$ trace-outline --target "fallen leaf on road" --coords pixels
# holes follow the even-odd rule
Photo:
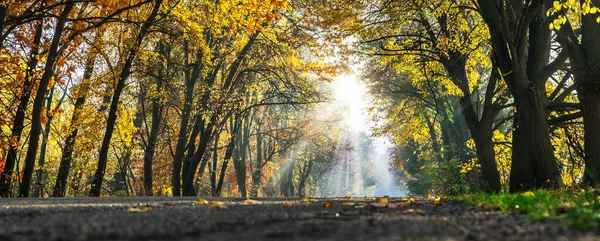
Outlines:
[[[305,203],[309,203],[311,200],[311,198],[302,198],[300,202]]]
[[[208,203],[212,206],[209,207],[216,209],[222,209],[226,208],[226,205],[224,203],[216,201],[211,201]]]
[[[285,201],[282,203],[284,205],[282,206],[289,207],[293,206],[293,204],[294,203]]]
[[[413,209],[408,209],[403,212],[405,213],[413,213],[416,211]]]
[[[328,207],[332,207],[334,205],[333,202],[325,202],[321,203],[322,206],[328,208]]]
[[[414,204],[417,202],[412,198],[411,198],[407,200],[406,203],[407,204]]]
[[[145,212],[151,209],[147,207],[131,207],[126,211],[131,212]]]
[[[375,203],[375,202],[373,203],[369,203],[369,205],[370,205],[377,208],[383,208],[387,206],[387,204]]]
[[[250,199],[246,199],[244,202],[244,204],[262,204],[262,202],[260,201]]]
[[[388,198],[376,198],[376,201],[377,203],[387,205],[389,202]]]
[[[200,199],[196,201],[196,204],[205,205],[203,204],[208,204],[210,203],[206,200],[204,199]]]

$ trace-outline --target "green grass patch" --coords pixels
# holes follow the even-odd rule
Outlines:
[[[505,193],[493,194],[478,193],[458,196],[458,199],[466,202],[472,205],[479,206],[489,209],[498,209],[504,212],[510,211],[525,214],[529,216],[531,220],[536,221],[548,219],[557,219],[563,222],[573,229],[594,231],[598,232],[600,225],[600,197],[597,191],[549,190],[536,190],[517,194]]]

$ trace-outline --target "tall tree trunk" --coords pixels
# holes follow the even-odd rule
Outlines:
[[[146,196],[153,196],[153,175],[152,164],[154,159],[154,155],[158,138],[160,134],[161,122],[164,107],[163,105],[161,96],[164,90],[163,89],[165,78],[165,73],[169,71],[167,66],[165,71],[162,64],[157,64],[156,68],[158,69],[158,78],[156,78],[156,93],[153,93],[152,102],[152,121],[150,133],[145,151],[144,152],[144,188]],[[169,52],[161,39],[157,46],[157,50],[165,59],[169,59]]]
[[[452,57],[452,64],[445,64],[455,84],[462,90],[463,94],[460,100],[460,105],[462,109],[462,116],[466,122],[468,128],[475,145],[477,157],[477,161],[480,165],[483,176],[485,189],[489,192],[500,192],[502,188],[500,181],[500,177],[495,160],[494,144],[492,139],[493,135],[493,122],[497,113],[494,109],[491,96],[495,92],[496,78],[492,77],[488,83],[483,111],[480,119],[478,111],[475,108],[472,98],[469,86],[469,82],[466,71],[466,57],[460,53],[450,54]],[[458,150],[461,154],[467,152]],[[492,70],[492,76],[496,72]]]
[[[581,47],[585,61],[586,79],[577,83],[578,89],[578,93],[581,93],[580,98],[583,113],[584,125],[585,165],[585,181],[589,184],[596,186],[600,186],[600,40],[598,36],[600,36],[600,25],[596,20],[598,14],[588,14],[582,17],[582,36]],[[600,0],[592,0],[592,5],[596,7],[600,7]]]
[[[19,149],[20,141],[24,126],[25,115],[31,95],[34,81],[33,80],[36,67],[38,64],[38,57],[32,57],[28,60],[26,75],[24,81],[23,88],[19,97],[19,104],[14,119],[11,134],[11,140],[9,143],[9,149],[6,156],[4,170],[0,175],[0,197],[7,197],[11,196],[11,190],[12,178]],[[43,30],[43,21],[40,21],[37,25],[32,48],[31,51],[30,56],[38,56]]]
[[[101,30],[97,32],[93,45],[90,49],[85,65],[82,81],[76,93],[77,98],[74,105],[73,114],[69,126],[70,133],[66,138],[62,151],[62,155],[55,183],[52,194],[53,197],[65,197],[67,180],[71,166],[73,152],[80,126],[80,122],[82,117],[83,108],[91,85],[91,79],[95,65],[95,60],[99,50],[95,47],[101,44],[101,37],[105,31]]]
[[[46,152],[47,148],[47,142],[50,134],[51,128],[50,130],[52,120],[54,115],[48,115],[47,123],[45,124],[40,151],[38,162],[38,167],[36,171],[35,170],[36,176],[36,181],[34,187],[33,197],[39,197],[43,187],[43,167],[45,163]],[[49,93],[46,102],[46,110],[49,111],[51,110],[52,106],[53,97],[56,84],[54,84]]]
[[[144,152],[144,188],[146,196],[154,196],[153,188],[152,179],[153,181],[152,164],[154,159],[154,155],[158,137],[160,134],[160,127],[161,117],[163,112],[163,108],[158,97],[155,97],[153,101],[152,108],[152,121],[150,135],[147,146]],[[158,88],[159,92],[161,88],[161,84],[160,83]],[[159,81],[162,82],[162,80]]]
[[[180,123],[175,155],[174,159],[171,179],[173,196],[181,196],[181,179],[182,165],[186,147],[187,145],[186,141],[188,137],[188,133],[187,133],[194,93],[194,88],[200,73],[200,62],[202,58],[202,53],[198,51],[196,59],[197,59],[190,76],[186,76],[184,104]],[[186,51],[188,45],[186,40]],[[194,140],[190,140],[192,143]],[[186,55],[187,57],[187,50]]]
[[[211,192],[212,196],[216,196],[216,187],[217,183],[216,176],[217,171],[218,153],[218,146],[220,138],[220,131],[217,131],[217,133],[214,138],[215,140],[213,148],[213,156],[211,164],[210,176]]]
[[[91,196],[100,196],[104,176],[106,169],[110,144],[117,118],[118,107],[120,100],[120,96],[125,86],[125,82],[131,73],[131,68],[133,61],[136,57],[143,40],[149,29],[153,23],[158,13],[162,0],[156,0],[153,10],[141,27],[140,31],[136,37],[135,42],[128,54],[121,71],[114,93],[111,103],[107,122],[107,126],[100,150],[98,164],[89,194]]]
[[[222,164],[221,168],[218,182],[215,194],[217,197],[221,195],[221,192],[224,181],[225,176],[228,165],[231,159],[233,154],[233,150],[235,147],[235,143],[236,135],[234,134],[231,138],[230,142],[227,148],[223,163]]]
[[[256,146],[257,151],[256,152],[256,157],[255,166],[252,175],[252,183],[251,188],[250,197],[258,197],[258,193],[259,191],[262,174],[262,151],[263,153],[262,146],[263,142],[262,138],[262,134],[260,133],[261,129],[260,123],[257,123]]]
[[[24,171],[23,172],[23,179],[19,191],[19,197],[29,197],[31,181],[39,142],[39,136],[41,133],[41,123],[42,107],[46,94],[50,80],[54,74],[54,66],[58,57],[57,54],[65,23],[69,14],[74,6],[74,2],[67,2],[58,19],[49,51],[43,74],[40,80],[33,104],[32,120],[31,123],[30,138],[26,154]]]
[[[248,146],[249,140],[249,134],[250,130],[249,123],[249,115],[247,115],[240,125],[243,128],[239,128],[238,131],[239,138],[237,138],[238,142],[236,150],[235,150],[233,159],[234,161],[234,166],[236,174],[236,180],[239,192],[242,197],[247,197],[246,180],[246,151]]]
[[[299,181],[298,190],[298,195],[296,196],[303,197],[304,195],[304,190],[307,182],[310,175],[310,173],[314,164],[314,160],[312,159],[310,159],[307,164],[306,168],[304,169],[301,177]]]

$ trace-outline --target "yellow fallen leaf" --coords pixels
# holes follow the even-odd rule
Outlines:
[[[405,213],[413,213],[416,211],[413,209],[408,209],[403,212]]]
[[[327,208],[330,207],[332,207],[334,205],[333,202],[322,202],[321,205]]]
[[[300,202],[305,203],[309,203],[311,200],[311,198],[302,198],[300,201]]]
[[[376,201],[377,203],[387,205],[389,202],[388,198],[376,198]]]
[[[222,209],[226,208],[225,204],[221,202],[215,201],[211,201],[208,203],[212,206],[209,207],[216,209]]]
[[[244,204],[262,204],[262,202],[260,201],[250,199],[246,199],[244,202]]]
[[[203,204],[208,204],[210,203],[206,200],[204,199],[200,199],[196,201],[196,204],[205,205]]]
[[[126,211],[131,212],[145,212],[150,210],[150,208],[146,207],[131,207]]]
[[[428,201],[432,201],[436,198],[434,196],[430,195],[428,195]]]
[[[417,202],[412,198],[411,198],[405,202],[408,204],[414,204]]]
[[[401,200],[403,201],[407,201],[409,200],[405,197],[401,197]]]
[[[284,205],[282,206],[289,207],[293,206],[293,204],[294,203],[285,201],[282,203]]]
[[[375,203],[375,202],[373,203],[369,203],[369,205],[370,205],[377,208],[383,208],[387,206],[386,204]]]
[[[533,192],[529,191],[525,192],[521,195],[524,197],[534,197],[535,195]]]
[[[433,203],[433,204],[437,206],[442,206],[445,204],[441,201],[441,197],[436,197]]]

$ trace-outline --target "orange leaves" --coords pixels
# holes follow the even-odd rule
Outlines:
[[[333,202],[329,201],[327,202],[323,202],[320,204],[324,207],[328,208],[333,206],[334,204]]]
[[[195,203],[199,205],[207,205],[211,208],[216,209],[222,209],[226,208],[226,207],[225,203],[217,201],[209,201],[204,199],[200,199],[195,202]]]
[[[292,202],[285,201],[281,204],[285,207],[290,207],[294,205],[294,203]]]
[[[387,205],[389,202],[388,198],[376,198],[376,202],[380,204]]]

